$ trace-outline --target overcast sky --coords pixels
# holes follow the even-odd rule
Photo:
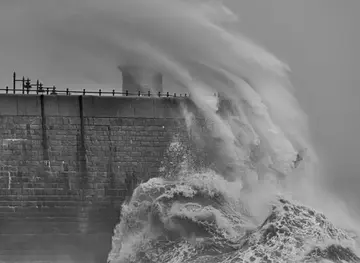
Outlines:
[[[310,119],[313,135],[321,157],[327,161],[329,184],[344,194],[356,194],[360,184],[359,170],[357,165],[360,161],[359,157],[360,140],[358,136],[360,132],[360,71],[360,51],[360,36],[358,12],[360,11],[360,0],[225,0],[233,10],[240,14],[242,31],[289,64],[292,70],[292,80],[297,90],[297,96]],[[0,0],[0,86],[11,85],[12,72],[16,70],[19,74],[43,80],[45,84],[63,86],[71,84],[76,90],[84,86],[109,79],[114,83],[120,80],[115,68],[97,71],[95,67],[88,71],[77,72],[77,65],[95,62],[97,57],[90,58],[82,57],[70,65],[65,64],[67,57],[55,55],[65,47],[53,42],[47,43],[45,39],[37,38],[32,26],[27,24],[23,17],[32,4],[32,0]],[[43,19],[40,11],[33,21]],[[66,79],[62,78],[62,73],[66,74]],[[39,55],[47,53],[46,57]]]
[[[292,70],[292,80],[297,90],[297,96],[310,119],[311,127],[318,150],[327,164],[329,183],[339,192],[344,195],[356,194],[360,186],[360,175],[358,166],[360,153],[360,55],[359,49],[360,45],[360,19],[358,15],[360,8],[360,1],[356,0],[268,0],[232,0],[232,6],[239,12],[242,19],[243,32],[251,36],[256,40],[289,64]],[[357,204],[360,200],[360,194],[358,194]]]

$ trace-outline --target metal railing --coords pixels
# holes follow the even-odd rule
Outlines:
[[[119,92],[114,90],[110,91],[104,91],[100,89],[97,91],[90,91],[85,89],[81,90],[69,90],[68,88],[64,90],[60,90],[53,86],[45,86],[38,80],[34,83],[32,83],[30,78],[25,78],[24,76],[21,78],[17,78],[15,71],[13,74],[13,85],[12,89],[8,87],[0,89],[0,93],[5,94],[33,94],[56,95],[79,95],[110,96],[127,96],[150,97],[190,97],[190,94],[181,94],[165,92],[166,93],[159,92],[155,93],[151,93],[151,91],[145,92],[139,91],[135,93],[132,93],[127,90]],[[17,88],[17,83],[21,83],[21,88]]]

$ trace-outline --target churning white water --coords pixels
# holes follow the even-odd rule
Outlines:
[[[211,169],[196,171],[186,162],[179,164],[182,168],[178,173],[152,179],[140,185],[135,191],[130,201],[123,205],[121,221],[115,230],[109,261],[113,263],[130,262],[293,262],[354,262],[360,259],[355,255],[356,245],[353,236],[357,230],[345,208],[320,186],[316,179],[321,170],[321,166],[311,142],[306,116],[294,96],[294,89],[289,80],[289,67],[236,30],[238,19],[221,1],[209,0],[61,0],[35,0],[28,6],[34,18],[32,22],[33,27],[48,34],[48,44],[55,41],[87,56],[76,62],[82,65],[90,64],[99,71],[115,70],[118,65],[126,63],[152,69],[161,72],[174,83],[190,92],[193,101],[213,124],[211,135],[214,142],[220,140],[221,155],[217,163],[230,166],[231,170]],[[231,115],[219,115],[213,103],[204,96],[215,91],[231,102]],[[183,109],[189,127],[193,125],[191,113]],[[178,151],[175,142],[169,150],[169,156]],[[33,8],[35,2],[42,5],[41,12]],[[299,203],[322,210],[324,215]],[[65,53],[58,50],[52,50],[54,58],[58,52]]]

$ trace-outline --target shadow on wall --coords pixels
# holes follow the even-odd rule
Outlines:
[[[131,198],[132,194],[135,189],[140,183],[140,180],[139,182],[138,177],[134,171],[130,173],[128,173],[126,174],[125,181],[126,197],[127,199]]]

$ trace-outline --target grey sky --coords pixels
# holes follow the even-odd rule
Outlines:
[[[232,0],[232,6],[237,9],[242,19],[243,32],[251,36],[280,58],[289,64],[292,70],[292,79],[297,91],[297,96],[302,106],[309,116],[311,127],[319,153],[327,165],[328,172],[326,176],[328,183],[344,196],[356,195],[360,186],[360,175],[358,166],[360,149],[360,142],[358,138],[360,133],[360,73],[360,53],[358,49],[360,45],[360,36],[358,12],[360,8],[360,1],[354,0],[316,0],[312,1],[302,0],[273,0],[269,1],[257,0]],[[360,201],[360,195],[358,195],[356,202]]]
[[[327,179],[330,186],[336,186],[338,191],[345,195],[356,194],[360,183],[360,176],[358,170],[360,140],[358,138],[360,131],[360,91],[358,87],[360,80],[360,54],[357,49],[360,45],[360,34],[358,13],[360,9],[360,0],[224,0],[240,14],[242,31],[289,64],[292,70],[292,80],[297,90],[297,96],[310,119],[312,132],[321,157],[326,161],[328,170]],[[33,33],[33,25],[28,25],[22,17],[33,3],[29,0],[1,0],[0,5],[0,86],[11,85],[11,74],[15,70],[21,74],[44,80],[46,84],[79,88],[83,88],[82,84],[86,85],[110,79],[114,83],[120,81],[115,68],[109,66],[109,70],[96,70],[96,66],[78,71],[77,65],[92,64],[99,60],[96,64],[100,67],[104,66],[101,62],[101,54],[89,57],[83,56],[73,60],[71,65],[66,65],[67,57],[57,56],[65,47],[61,43],[47,42]],[[35,23],[43,17],[40,15],[32,18]],[[41,10],[49,7],[40,7],[38,14],[42,14]],[[66,79],[61,78],[62,74],[66,75]],[[69,57],[75,55],[70,53]]]

